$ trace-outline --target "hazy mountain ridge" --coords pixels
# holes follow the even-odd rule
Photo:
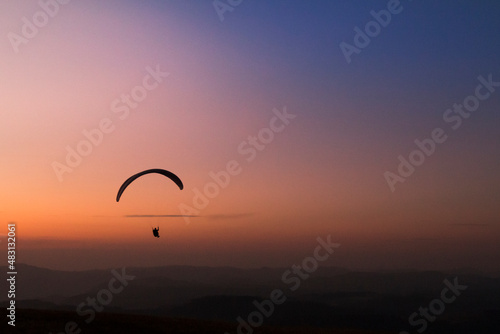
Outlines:
[[[427,333],[462,333],[463,328],[500,328],[493,315],[500,315],[500,279],[467,273],[457,276],[435,271],[417,272],[384,272],[376,273],[353,271],[335,268],[321,268],[308,278],[302,281],[297,291],[290,291],[290,285],[281,281],[281,276],[286,269],[248,269],[170,266],[150,268],[125,268],[125,274],[135,276],[122,291],[113,295],[113,300],[102,312],[154,315],[164,317],[178,317],[235,322],[238,317],[245,318],[256,309],[254,303],[268,299],[271,291],[279,288],[285,293],[287,301],[280,305],[274,305],[273,315],[265,319],[265,324],[277,326],[308,326],[326,328],[353,328],[396,331],[409,329],[408,317],[422,306],[427,307],[432,300],[439,298],[446,278],[452,282],[455,277],[468,287],[428,329]],[[20,264],[18,274],[16,304],[18,308],[70,311],[74,318],[82,319],[76,312],[76,307],[91,297],[95,297],[103,289],[107,289],[109,281],[114,277],[110,270],[96,270],[85,272],[60,272]],[[6,306],[5,298],[0,305]]]
[[[433,271],[371,272],[350,271],[342,268],[328,267],[321,267],[311,277],[306,280],[297,293],[312,293],[318,289],[325,293],[325,287],[331,286],[330,292],[347,291],[367,291],[411,293],[418,289],[435,289],[442,285],[442,279],[458,275],[453,273]],[[142,268],[136,267],[124,268],[127,274],[136,276],[134,281],[141,280],[146,283],[148,278],[153,286],[155,278],[160,286],[163,278],[167,278],[173,282],[184,282],[190,284],[201,284],[206,286],[223,287],[228,291],[232,289],[235,294],[254,289],[256,293],[270,287],[274,288],[281,284],[282,275],[289,268],[273,268],[245,269],[226,267],[163,266]],[[18,292],[18,299],[50,298],[67,297],[79,295],[97,287],[106,286],[112,277],[111,269],[82,271],[59,271],[22,264],[17,264],[17,270],[18,274],[16,280],[18,285],[24,288]],[[500,277],[473,274],[468,271],[460,274],[462,278],[480,282],[489,286],[499,281]],[[6,266],[0,266],[0,270],[8,271]],[[5,300],[6,296],[0,294],[0,300]],[[114,268],[120,273],[122,268]]]

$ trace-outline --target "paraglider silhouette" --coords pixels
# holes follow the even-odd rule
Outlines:
[[[154,237],[160,238],[158,237],[160,237],[159,234],[159,226],[156,228],[151,229],[153,230],[153,233]]]
[[[116,201],[119,202],[120,198],[127,187],[134,181],[138,178],[144,175],[152,173],[157,173],[162,175],[168,178],[174,182],[182,191],[183,187],[183,184],[179,177],[173,173],[163,169],[149,169],[144,171],[143,171],[133,175],[126,180],[121,186],[118,192],[116,197]],[[159,238],[159,225],[157,228],[153,228],[153,236]]]
[[[173,173],[163,169],[149,169],[135,174],[127,179],[121,186],[117,194],[116,200],[118,203],[125,189],[134,181],[138,178],[144,175],[152,173],[157,173],[165,176],[169,178],[175,183],[177,184],[181,191],[183,188],[183,184],[179,177]]]

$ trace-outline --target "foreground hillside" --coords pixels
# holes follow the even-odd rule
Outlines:
[[[163,333],[165,328],[169,328],[169,333],[210,333],[214,325],[217,333],[236,333],[237,321],[261,321],[270,328],[258,327],[254,332],[280,333],[276,328],[307,328],[307,333],[326,333],[310,328],[392,332],[425,330],[426,334],[442,334],[499,333],[500,325],[500,278],[462,271],[453,273],[404,271],[398,272],[358,272],[328,267],[318,268],[314,276],[302,281],[295,291],[282,278],[283,268],[244,269],[177,266],[146,268],[125,268],[76,272],[58,271],[19,264],[16,285],[16,309],[45,311],[19,311],[17,330],[35,333],[56,334],[63,332],[82,334],[91,332],[106,333],[102,328],[117,330],[121,333]],[[7,308],[9,303],[7,293],[0,295],[0,308]],[[277,291],[284,296],[277,298],[282,301],[270,303],[271,294]],[[65,330],[65,323],[75,321],[81,327]],[[432,314],[425,319],[420,307],[431,308]],[[8,291],[7,280],[1,280],[0,290]],[[99,319],[92,321],[95,309],[99,314]],[[252,334],[250,328],[239,332]],[[284,333],[294,333],[292,329],[286,329]],[[198,319],[191,321],[174,319]],[[447,299],[446,305],[440,298]]]
[[[135,334],[144,333],[153,334],[157,333],[182,334],[213,334],[236,333],[236,324],[225,322],[198,320],[180,318],[158,317],[142,315],[118,314],[104,313],[99,314],[91,324],[82,323],[78,328],[72,328],[72,333],[80,333],[91,334]],[[41,334],[57,334],[64,333],[64,325],[76,318],[75,312],[21,309],[17,311],[16,328],[9,326],[6,331],[0,331],[4,333]],[[348,334],[384,334],[388,332],[381,332],[350,330],[340,330],[328,329],[271,327],[263,326],[252,332],[256,334],[264,333],[275,334],[323,334],[327,333]],[[4,329],[6,324],[1,324]]]

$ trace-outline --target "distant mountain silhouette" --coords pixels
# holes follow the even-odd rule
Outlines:
[[[287,302],[275,306],[272,316],[266,318],[264,324],[278,327],[371,330],[397,332],[411,329],[407,318],[421,306],[427,307],[432,300],[440,297],[444,279],[452,279],[457,274],[433,271],[421,272],[414,271],[394,272],[359,272],[336,268],[320,268],[295,291],[291,291],[288,285],[281,281],[281,277],[286,268],[271,268],[249,269],[175,266],[149,268],[126,268],[126,273],[135,277],[121,292],[114,295],[112,301],[97,317],[106,317],[108,313],[158,316],[162,319],[185,318],[233,323],[232,334],[238,317],[245,319],[255,308],[254,301],[259,303],[268,298],[271,291],[279,288],[286,294]],[[16,306],[20,309],[54,310],[58,312],[69,312],[72,318],[83,323],[83,318],[76,313],[76,307],[90,297],[94,297],[103,289],[107,288],[112,275],[110,270],[97,270],[77,272],[57,271],[18,264]],[[451,304],[447,305],[444,313],[426,329],[426,333],[466,333],[465,329],[469,329],[469,333],[492,333],[500,327],[500,278],[483,276],[466,271],[460,271],[459,282],[469,287]],[[7,295],[0,296],[0,307],[7,307]],[[7,292],[6,281],[0,283],[0,288]],[[115,315],[107,320],[114,321]]]

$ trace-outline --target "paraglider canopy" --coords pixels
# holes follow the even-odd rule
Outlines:
[[[121,196],[126,188],[135,180],[140,177],[147,174],[153,173],[157,173],[165,176],[172,180],[180,189],[181,191],[183,188],[183,184],[179,177],[174,174],[173,173],[163,169],[150,169],[143,171],[136,174],[127,179],[121,186],[117,194],[116,199],[117,203],[119,201]]]

